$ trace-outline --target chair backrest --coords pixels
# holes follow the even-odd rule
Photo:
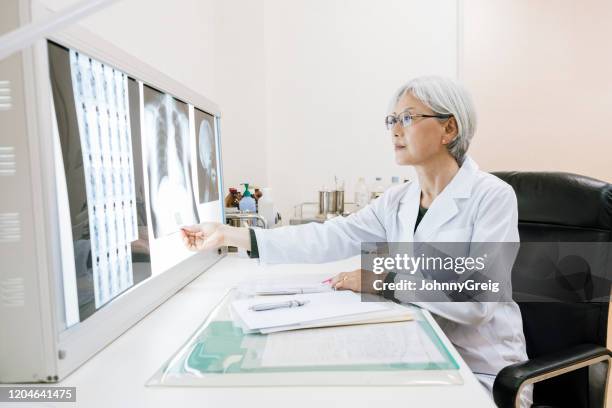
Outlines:
[[[600,246],[594,256],[600,258],[605,266],[612,258],[609,244],[612,240],[612,184],[579,175],[554,172],[495,172],[494,174],[512,186],[517,194],[521,245],[513,272],[513,290],[525,283],[525,275],[555,275],[558,284],[561,269],[565,269],[564,273],[577,277],[581,287],[577,288],[575,278],[570,292],[561,285],[549,285],[561,299],[568,299],[568,292],[570,301],[550,302],[518,302],[521,309],[529,359],[584,343],[606,345],[608,302],[592,302],[594,292],[609,294],[609,281],[591,276],[589,266],[582,262],[568,261],[561,266],[550,261],[550,251],[558,251],[553,243],[566,243],[570,242],[591,243],[583,246]],[[534,390],[534,402],[576,407],[589,407],[589,385],[587,368],[539,383]],[[524,243],[545,243],[542,248]]]

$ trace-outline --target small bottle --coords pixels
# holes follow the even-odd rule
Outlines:
[[[260,197],[261,198],[263,193],[262,192],[259,187],[252,187],[254,188],[254,192],[253,196],[256,201],[257,203]]]
[[[256,206],[256,212],[258,212],[259,204],[259,198],[261,198],[262,194],[262,193],[259,187],[253,186],[254,192],[252,196],[255,200]]]
[[[357,183],[355,187],[355,203],[358,208],[361,209],[368,205],[369,198],[369,193],[367,185],[365,181],[364,177],[359,177]]]
[[[232,207],[235,195],[236,189],[234,188],[229,188],[229,192],[226,196],[224,200],[224,206],[227,208]]]
[[[235,188],[230,188],[229,190],[229,194],[226,196],[224,201],[225,207],[229,208],[233,207],[238,208],[239,200],[238,195],[239,197],[239,191]]]
[[[239,208],[241,211],[248,212],[256,212],[256,204],[255,200],[249,190],[249,184],[247,183],[242,183],[245,187],[245,192],[244,190],[243,196],[239,203]]]
[[[385,187],[382,181],[382,177],[376,177],[375,182],[371,190],[370,198],[370,202],[371,201],[379,197],[384,193]]]
[[[271,193],[271,188],[262,188],[263,192],[261,196],[258,201],[258,214],[262,216],[266,221],[268,228],[272,228],[276,223],[275,216],[275,212],[272,194]]]

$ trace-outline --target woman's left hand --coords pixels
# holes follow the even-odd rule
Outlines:
[[[358,269],[350,272],[342,272],[333,277],[330,284],[336,290],[351,290],[355,292],[359,292],[376,294],[380,294],[380,291],[376,291],[373,284],[375,280],[384,280],[385,276],[381,274],[374,274],[373,272],[365,270]]]

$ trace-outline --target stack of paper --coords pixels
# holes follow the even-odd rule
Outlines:
[[[235,300],[232,304],[232,309],[240,326],[247,332],[256,332],[267,333],[308,328],[386,322],[403,321],[412,319],[410,312],[405,308],[390,302],[362,302],[361,295],[348,291],[333,291],[329,292],[281,296],[273,296],[273,302],[281,302],[291,300],[306,301],[307,303],[303,306],[262,311],[251,311],[252,306],[272,301],[270,296],[258,296],[245,299]]]
[[[313,328],[339,326],[356,325],[380,323],[388,323],[412,320],[413,316],[406,307],[390,302],[385,304],[386,308],[380,311],[364,313],[353,315],[344,316],[299,324],[261,329],[260,333],[270,333],[282,331]]]

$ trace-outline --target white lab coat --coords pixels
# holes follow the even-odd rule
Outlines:
[[[516,196],[511,186],[494,176],[479,170],[477,164],[467,156],[465,161],[453,179],[435,199],[414,232],[414,228],[419,207],[421,191],[418,180],[391,188],[369,205],[346,218],[336,217],[322,224],[315,223],[265,230],[255,229],[260,261],[266,263],[321,263],[343,259],[360,254],[362,242],[518,242],[518,216]],[[486,387],[491,390],[495,376],[503,367],[527,359],[520,309],[515,302],[484,303],[468,302],[419,302],[418,305],[430,311],[468,365]],[[523,406],[530,406],[531,392],[529,387],[522,395]]]

